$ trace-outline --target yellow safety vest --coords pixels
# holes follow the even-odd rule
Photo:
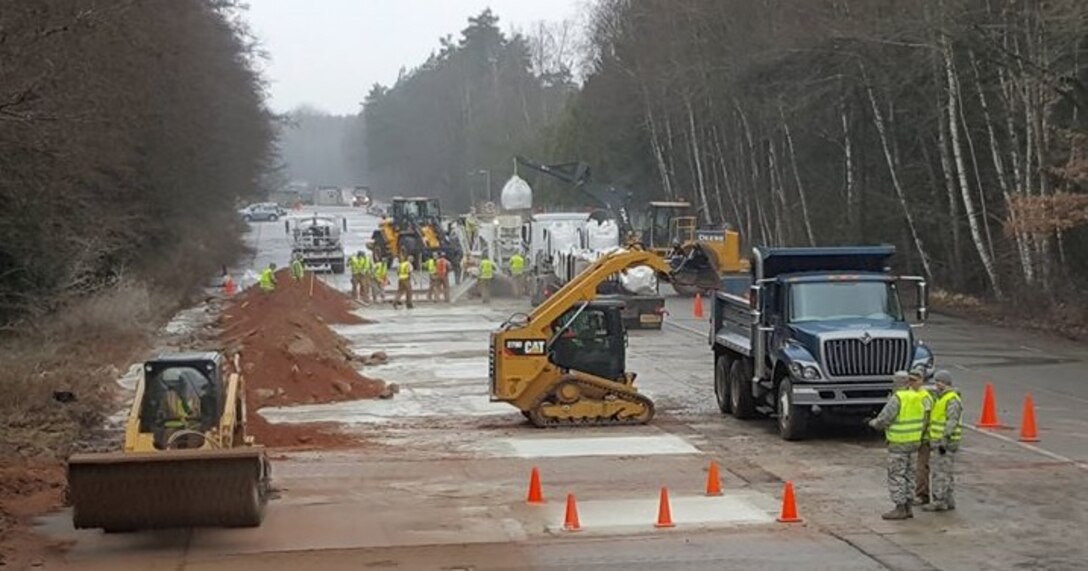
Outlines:
[[[432,259],[428,259],[424,262],[424,266],[427,272],[432,275],[435,275],[437,270],[435,261],[432,257]]]
[[[352,274],[358,275],[367,273],[369,266],[369,260],[364,256],[353,256],[349,258]]]
[[[494,262],[486,258],[481,261],[480,266],[480,279],[488,280],[493,279],[494,273]]]
[[[374,273],[375,277],[379,280],[385,279],[388,270],[386,265],[384,261],[379,261],[375,263],[374,269]]]
[[[410,278],[411,272],[412,267],[410,261],[402,261],[399,266],[398,275],[399,280],[407,280]]]
[[[949,402],[953,400],[960,401],[960,396],[955,390],[948,390],[937,400],[931,412],[929,430],[929,437],[931,442],[936,442],[940,440],[944,437],[945,426],[947,419],[947,407]],[[957,442],[961,440],[962,436],[962,416],[948,439],[952,442]]]
[[[259,285],[262,290],[267,291],[273,291],[275,287],[273,273],[271,269],[267,268],[262,271],[259,280]]]
[[[162,424],[166,428],[185,428],[191,412],[188,405],[183,397],[174,390],[169,389],[166,391],[165,400],[166,408],[170,417]]]
[[[902,389],[895,392],[895,397],[899,399],[900,404],[898,414],[895,420],[885,431],[886,441],[891,444],[916,444],[921,442],[922,438],[925,419],[925,411],[924,400],[927,396],[922,392],[909,389]]]
[[[521,255],[515,254],[510,259],[510,265],[511,271],[515,276],[519,275],[523,272],[525,264],[525,260]]]

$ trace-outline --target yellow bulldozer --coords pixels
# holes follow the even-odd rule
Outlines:
[[[398,197],[393,199],[388,215],[384,217],[373,234],[369,247],[381,258],[390,263],[393,258],[405,253],[414,260],[418,269],[422,260],[438,253],[445,253],[448,260],[452,263],[457,263],[461,257],[460,249],[450,241],[441,224],[441,212],[439,200],[431,198],[404,198]]]
[[[672,269],[660,256],[645,250],[626,250],[602,256],[536,307],[530,314],[516,313],[490,336],[489,368],[491,401],[511,403],[537,427],[573,425],[584,426],[648,423],[654,416],[654,403],[634,388],[635,373],[626,371],[627,335],[621,318],[622,302],[597,300],[597,287],[611,276],[637,266],[650,266],[661,278],[668,279]]]
[[[134,399],[126,420],[123,449],[119,452],[72,455],[67,462],[68,492],[75,528],[101,528],[108,532],[177,527],[251,527],[260,525],[270,492],[270,465],[263,447],[257,446],[246,432],[245,384],[238,367],[238,357],[231,361],[219,352],[163,354],[144,363],[135,388]]]
[[[648,226],[640,233],[643,246],[669,261],[672,271],[672,286],[680,295],[693,295],[697,292],[720,289],[723,275],[737,273],[746,273],[749,268],[747,260],[740,256],[740,233],[728,227],[713,229],[699,228],[690,203],[681,201],[673,202],[654,201],[648,204],[647,221]]]

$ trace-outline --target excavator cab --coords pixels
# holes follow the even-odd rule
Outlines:
[[[676,243],[684,244],[694,241],[695,237],[696,219],[691,210],[691,204],[687,202],[666,202],[654,201],[649,203],[647,221],[649,225],[648,231],[644,233],[645,246],[662,256],[667,256]]]
[[[567,371],[579,371],[605,379],[626,382],[625,357],[627,339],[621,313],[623,306],[622,301],[591,301],[569,310],[553,323],[553,329],[559,333],[551,345],[550,359],[553,364]]]

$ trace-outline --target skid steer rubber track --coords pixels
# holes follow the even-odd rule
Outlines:
[[[75,528],[101,528],[108,532],[117,532],[176,527],[252,527],[260,525],[270,489],[269,465],[263,447],[245,447],[234,449],[169,450],[158,452],[90,454],[73,455],[68,462],[68,498],[73,508],[73,523]]]

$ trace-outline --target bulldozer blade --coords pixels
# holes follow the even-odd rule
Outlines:
[[[178,527],[254,527],[260,525],[270,489],[270,469],[263,447],[246,447],[237,449],[211,450],[172,450],[156,452],[88,454],[73,455],[68,462],[68,497],[73,509],[73,523],[75,528],[101,528],[109,532]]]

